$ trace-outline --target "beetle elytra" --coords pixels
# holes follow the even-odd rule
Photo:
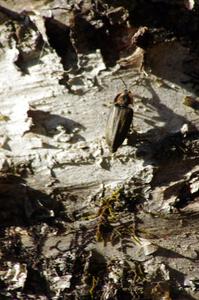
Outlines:
[[[107,122],[106,133],[105,138],[106,136],[106,141],[111,151],[112,152],[116,152],[118,148],[119,147],[120,147],[127,135],[132,122],[133,116],[133,109],[128,105],[133,104],[133,96],[131,92],[127,89],[125,84],[125,89],[124,92],[120,93],[115,97],[114,102],[114,103],[110,112],[109,117]],[[122,80],[124,84],[126,83]]]

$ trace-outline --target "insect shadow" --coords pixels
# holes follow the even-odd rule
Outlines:
[[[144,160],[144,165],[152,164],[157,167],[155,174],[154,172],[153,180],[151,184],[152,189],[161,186],[170,186],[171,182],[175,182],[182,179],[184,175],[191,171],[198,163],[199,159],[199,152],[198,148],[199,142],[199,132],[194,122],[189,121],[186,117],[180,115],[162,103],[159,97],[153,88],[149,79],[145,79],[145,85],[151,95],[150,103],[146,98],[141,99],[142,103],[147,106],[156,111],[160,120],[165,123],[163,127],[158,127],[154,121],[154,127],[149,129],[147,132],[141,134],[137,133],[136,138],[134,137],[135,133],[132,133],[132,141],[130,136],[128,143],[136,148],[136,155]],[[184,134],[182,131],[182,126],[187,123],[188,131]],[[172,194],[171,190],[170,197]],[[166,195],[164,195],[165,200]]]
[[[143,156],[146,154],[153,153],[157,153],[157,150],[162,151],[162,147],[169,143],[171,144],[175,142],[177,137],[179,139],[183,136],[180,130],[183,125],[187,124],[188,128],[191,128],[191,131],[198,131],[194,123],[190,121],[185,117],[178,114],[161,102],[160,98],[152,86],[150,79],[143,78],[142,83],[151,94],[150,100],[147,98],[139,97],[142,104],[151,110],[157,112],[158,116],[151,119],[146,117],[143,118],[146,123],[153,126],[153,128],[150,128],[147,132],[143,133],[139,133],[133,132],[128,136],[128,145],[137,146],[137,156]],[[158,121],[164,122],[164,126],[160,127],[156,126],[157,122]],[[134,115],[137,115],[136,111]],[[171,140],[173,136],[173,141]]]

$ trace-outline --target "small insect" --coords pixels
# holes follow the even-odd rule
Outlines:
[[[133,119],[133,109],[128,105],[133,104],[133,96],[131,92],[127,89],[126,85],[122,79],[121,79],[125,86],[125,88],[124,92],[120,93],[116,96],[114,100],[114,104],[109,115],[108,121],[107,122],[106,131],[105,138],[106,136],[106,141],[112,153],[116,152],[117,150],[121,145],[126,137]]]

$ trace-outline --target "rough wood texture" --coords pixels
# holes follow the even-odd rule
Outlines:
[[[1,220],[0,243],[0,295],[6,299],[98,299],[102,300],[123,299],[199,299],[198,284],[198,242],[199,150],[198,89],[199,85],[198,38],[199,29],[198,18],[198,1],[138,1],[48,1],[0,1],[0,149],[0,216]],[[133,123],[126,140],[116,153],[111,154],[104,138],[107,119],[115,96],[125,90],[121,77],[134,96],[134,112]]]

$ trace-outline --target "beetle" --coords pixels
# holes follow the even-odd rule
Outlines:
[[[116,152],[119,147],[120,147],[127,135],[133,119],[133,109],[128,105],[133,104],[133,94],[127,89],[126,85],[123,80],[122,80],[125,86],[125,88],[124,92],[120,93],[115,97],[113,105],[108,118],[106,129],[106,133],[105,135],[106,141],[112,153]]]

